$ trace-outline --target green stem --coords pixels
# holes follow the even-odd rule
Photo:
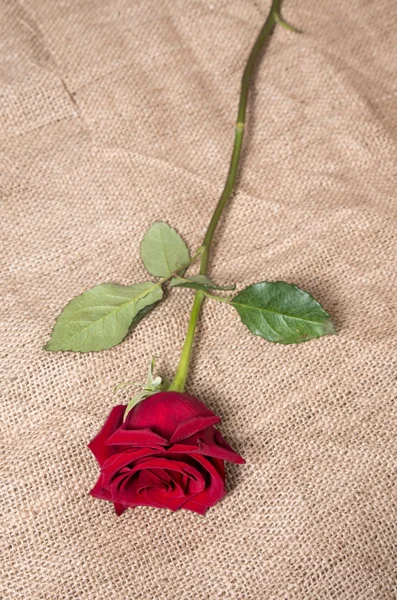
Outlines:
[[[235,132],[234,146],[225,185],[208,227],[202,244],[203,250],[201,255],[200,274],[206,275],[208,271],[208,266],[212,241],[217,225],[225,207],[232,195],[237,177],[245,125],[248,93],[251,80],[256,61],[276,23],[281,23],[280,6],[282,0],[273,0],[268,16],[252,48],[243,73]],[[202,291],[196,291],[187,332],[176,374],[169,388],[170,391],[184,392],[196,327],[205,295]]]
[[[174,391],[183,392],[184,390],[190,361],[190,357],[193,344],[196,326],[204,298],[204,293],[201,291],[197,291],[195,295],[185,340],[182,350],[177,371],[175,376],[171,384],[168,389],[168,391]]]

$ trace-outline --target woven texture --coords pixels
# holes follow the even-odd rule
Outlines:
[[[244,286],[263,279],[288,281],[309,290],[333,316],[339,335],[296,346],[275,346],[251,335],[228,306],[205,303],[188,388],[223,418],[222,433],[248,463],[228,468],[229,495],[203,518],[191,513],[139,508],[117,519],[110,504],[87,497],[99,470],[87,446],[114,404],[128,399],[128,390],[114,398],[112,389],[119,381],[144,379],[149,358],[156,355],[160,372],[172,377],[186,328],[193,293],[178,289],[137,327],[122,345],[100,354],[50,354],[41,349],[61,308],[72,297],[101,282],[133,283],[147,277],[137,254],[143,233],[154,220],[163,219],[176,227],[193,249],[198,247],[225,178],[231,150],[240,79],[248,52],[270,6],[269,0],[0,0],[0,164],[2,249],[1,423],[2,460],[0,597],[5,599],[54,600],[366,600],[393,599],[397,593],[394,549],[396,512],[393,466],[396,454],[395,375],[396,360],[395,279],[396,236],[395,169],[397,66],[396,13],[394,1],[332,0],[284,2],[284,17],[306,31],[302,36],[277,28],[259,66],[250,101],[242,171],[236,193],[217,232],[210,274],[216,281]]]

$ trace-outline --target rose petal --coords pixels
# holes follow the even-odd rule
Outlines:
[[[212,426],[204,431],[199,432],[180,443],[175,444],[166,450],[168,453],[189,454],[201,454],[206,456],[218,458],[226,461],[240,464],[244,464],[245,460],[228,445],[219,431]]]
[[[168,488],[168,483],[163,480],[157,475],[149,470],[144,470],[139,472],[139,473],[135,479],[135,486],[136,493],[140,493],[148,488],[159,488]],[[129,483],[134,479],[133,475],[120,487],[126,489]]]
[[[112,409],[107,419],[99,432],[91,441],[88,445],[88,447],[94,455],[101,467],[106,459],[114,453],[113,450],[105,445],[106,440],[118,429],[122,422],[125,410],[125,406],[119,405]]]
[[[108,485],[114,476],[119,474],[122,469],[129,466],[133,466],[142,459],[158,453],[157,451],[149,448],[145,448],[143,449],[127,450],[121,453],[112,456],[107,459],[103,465],[101,471],[105,479],[105,485]]]
[[[95,498],[103,500],[112,501],[112,497],[110,491],[102,486],[103,477],[101,474],[94,488],[90,491],[90,495]],[[121,504],[116,502],[112,504],[114,504],[114,509],[118,517],[127,509]]]
[[[124,505],[116,502],[114,502],[114,508],[117,516],[121,516],[121,514],[123,514],[128,507],[122,506]],[[130,507],[133,508],[135,507]]]
[[[225,496],[226,492],[223,464],[219,459],[213,459],[209,460],[203,456],[197,454],[195,458],[202,466],[208,474],[206,487],[194,497],[194,501],[201,505],[209,507],[214,505]]]
[[[98,499],[111,500],[111,494],[109,490],[105,487],[103,485],[104,476],[101,474],[98,479],[95,485],[89,493],[90,493],[90,495]]]
[[[108,445],[121,445],[137,447],[162,448],[169,443],[166,439],[158,435],[147,428],[136,430],[126,429],[122,426],[111,435],[105,443]]]
[[[209,507],[203,506],[195,502],[194,500],[190,499],[180,507],[184,509],[192,511],[204,516]]]
[[[171,439],[178,426],[194,417],[215,417],[214,413],[207,408],[204,403],[192,396],[176,392],[159,392],[139,402],[128,414],[124,426],[127,429],[137,430],[149,428],[154,432],[168,440]]]
[[[150,506],[158,508],[168,508],[174,511],[178,510],[186,500],[186,496],[181,488],[173,487],[173,482],[165,483],[164,481],[167,477],[166,473],[162,472],[161,476],[148,470],[143,470],[133,474],[129,473],[119,477],[114,482],[111,487],[113,499],[121,501],[124,506],[132,507],[139,506]],[[161,469],[156,471],[160,473]]]
[[[186,462],[179,461],[166,458],[156,457],[149,457],[144,459],[131,469],[131,474],[144,468],[152,470],[155,469],[163,469],[167,472],[176,471],[187,476],[191,479],[200,483],[200,485],[205,485],[205,480],[202,473],[196,468]]]
[[[221,422],[220,417],[214,415],[212,416],[199,416],[189,419],[184,422],[179,424],[176,429],[170,440],[170,444],[173,444],[194,435],[203,430]]]

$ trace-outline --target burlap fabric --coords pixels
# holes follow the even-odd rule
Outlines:
[[[188,388],[223,418],[223,434],[248,463],[228,469],[229,495],[205,516],[141,508],[116,518],[111,505],[87,496],[97,477],[97,466],[86,446],[116,402],[128,400],[128,391],[117,400],[111,390],[118,381],[144,378],[149,357],[156,355],[160,371],[172,376],[186,328],[192,293],[179,289],[149,316],[121,346],[99,354],[49,354],[42,349],[58,312],[71,297],[100,282],[130,283],[147,278],[137,253],[143,233],[154,220],[163,219],[178,228],[193,249],[199,245],[225,177],[231,149],[240,77],[250,46],[269,9],[269,1],[233,0],[1,0],[1,59],[2,319],[2,384],[1,599],[158,600],[365,600],[394,598],[397,590],[393,556],[396,509],[392,472],[396,447],[393,409],[396,348],[394,309],[396,218],[395,210],[396,72],[396,8],[393,0],[373,2],[334,0],[284,2],[284,16],[305,30],[301,36],[277,29],[258,72],[250,105],[243,169],[237,192],[217,233],[210,274],[219,282],[236,282],[239,288],[262,279],[291,281],[311,291],[331,313],[340,335],[284,348],[251,336],[228,306],[206,303]]]

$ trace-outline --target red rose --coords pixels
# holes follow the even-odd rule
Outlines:
[[[160,508],[168,508],[175,511],[181,508],[204,514],[208,508],[216,504],[226,494],[224,460],[242,464],[246,462],[225,441],[215,426],[221,420],[199,400],[185,393],[171,392],[159,392],[138,403],[128,414],[124,423],[123,418],[126,406],[122,405],[114,407],[102,429],[88,446],[98,461],[101,471],[98,481],[90,493],[93,497],[112,501],[118,516],[126,509],[144,505]]]

